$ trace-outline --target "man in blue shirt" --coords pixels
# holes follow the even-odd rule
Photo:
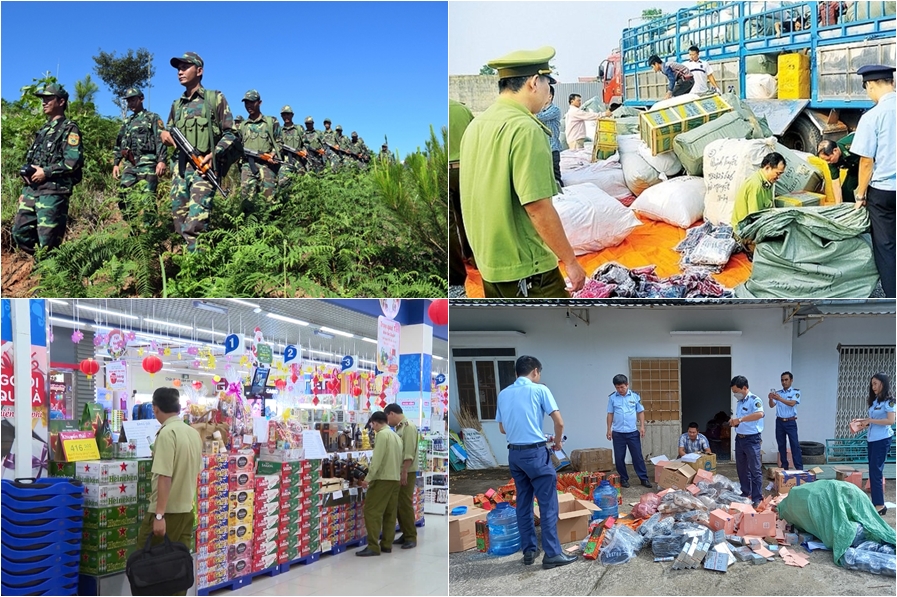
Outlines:
[[[689,93],[693,88],[695,80],[689,68],[682,64],[672,61],[665,63],[656,55],[652,55],[649,59],[649,66],[656,72],[661,72],[669,79],[669,88],[664,98],[665,99],[676,97]]]
[[[555,449],[562,450],[563,420],[550,390],[540,383],[542,366],[537,358],[529,356],[522,356],[517,359],[515,367],[517,378],[515,383],[501,391],[498,397],[495,419],[499,424],[500,431],[507,436],[509,453],[509,467],[517,489],[516,515],[525,565],[531,565],[538,554],[533,513],[533,496],[539,501],[543,555],[542,566],[547,569],[565,565],[575,561],[577,557],[568,555],[562,549],[556,527],[559,509],[556,488],[557,476],[551,461],[551,453],[542,429],[543,416],[548,415],[554,423]]]
[[[560,168],[560,153],[561,149],[560,140],[560,129],[561,113],[559,108],[553,104],[555,93],[554,87],[550,85],[550,103],[535,116],[551,131],[550,146],[552,154],[554,174],[559,189],[563,187]]]
[[[732,394],[736,401],[736,412],[728,424],[736,430],[735,455],[742,497],[749,497],[756,508],[762,500],[761,449],[764,413],[761,400],[749,391],[748,380],[743,376],[735,376],[730,383]]]
[[[791,451],[793,468],[797,470],[803,470],[801,451],[798,438],[796,405],[800,404],[800,390],[792,387],[793,379],[791,372],[784,372],[781,376],[782,389],[777,392],[772,389],[768,397],[770,407],[776,407],[776,426],[775,431],[780,457],[780,467],[788,468],[786,437],[790,445]]]
[[[648,479],[647,472],[642,452],[640,440],[645,435],[645,420],[644,409],[639,395],[629,389],[628,378],[621,373],[612,378],[616,391],[609,395],[607,410],[607,439],[613,441],[613,445],[616,469],[621,479],[621,485],[625,488],[629,488],[629,477],[625,462],[626,450],[628,446],[634,469],[643,486],[648,487],[653,486]],[[639,428],[635,429],[637,421]]]
[[[855,132],[851,153],[860,156],[858,181],[855,193],[856,208],[867,207],[871,223],[874,260],[879,273],[884,294],[888,298],[895,298],[895,221],[895,196],[897,192],[897,128],[895,112],[895,85],[894,80],[895,66],[869,65],[859,68],[857,73],[863,77],[863,87],[876,105],[861,117]]]

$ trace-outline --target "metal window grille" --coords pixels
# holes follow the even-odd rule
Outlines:
[[[889,376],[891,380],[895,380],[895,346],[845,346],[839,345],[839,365],[837,403],[835,433],[835,438],[851,438],[855,436],[849,429],[849,422],[855,418],[864,418],[868,416],[867,401],[871,376],[878,372],[883,372]]]
[[[641,396],[645,412],[646,421],[674,421],[678,424],[680,417],[680,401],[679,360],[675,358],[630,358],[630,388]]]

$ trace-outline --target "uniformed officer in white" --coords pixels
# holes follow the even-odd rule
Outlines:
[[[880,515],[884,516],[888,509],[885,505],[884,497],[883,478],[883,471],[886,459],[890,449],[894,433],[892,428],[895,422],[895,400],[890,388],[890,379],[887,374],[880,372],[873,375],[870,384],[868,398],[868,418],[854,420],[863,429],[867,429],[867,442],[869,466],[869,480],[872,503]]]
[[[761,502],[762,496],[761,451],[764,412],[761,399],[749,391],[748,380],[743,376],[736,376],[730,381],[731,390],[736,401],[735,414],[729,421],[730,427],[734,427],[736,432],[735,455],[738,475],[741,488],[741,495],[751,499],[755,508]]]
[[[778,391],[771,391],[768,396],[770,408],[776,408],[776,424],[775,431],[781,466],[787,469],[788,465],[786,441],[790,444],[793,468],[797,470],[803,470],[802,459],[797,430],[797,416],[796,407],[800,402],[801,391],[793,386],[793,373],[785,371],[781,376],[782,389]]]
[[[613,445],[616,468],[621,480],[622,487],[629,487],[629,477],[625,462],[626,450],[628,446],[632,461],[633,467],[643,486],[648,487],[653,486],[649,480],[642,452],[640,440],[645,435],[645,420],[644,409],[639,395],[629,389],[628,378],[621,373],[612,378],[616,391],[609,395],[607,410],[607,439],[613,441]],[[636,426],[638,421],[638,431]]]

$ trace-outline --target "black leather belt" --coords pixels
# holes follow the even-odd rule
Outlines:
[[[521,450],[537,448],[546,446],[547,442],[543,441],[543,442],[536,443],[524,445],[509,444],[508,447],[509,450]]]
[[[795,420],[797,419],[796,415],[795,417],[784,418],[778,417],[778,420],[785,421],[790,421]]]
[[[758,433],[756,434],[736,434],[736,438],[738,439],[742,439],[755,437],[761,435]]]

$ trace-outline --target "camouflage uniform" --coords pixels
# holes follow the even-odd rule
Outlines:
[[[316,172],[320,172],[324,170],[324,146],[322,141],[321,132],[313,129],[309,131],[307,127],[303,133],[303,143],[305,148],[308,153],[308,170]],[[313,125],[312,117],[308,117],[305,122]]]
[[[362,169],[365,169],[367,165],[367,158],[369,155],[369,151],[362,138],[358,137],[356,132],[353,131],[352,135],[347,144],[347,149],[356,156],[362,156],[366,159],[359,157],[354,159],[355,163]]]
[[[148,190],[154,195],[159,181],[155,171],[157,163],[164,163],[168,153],[161,139],[161,133],[165,125],[158,114],[143,109],[129,117],[120,129],[114,152],[114,165],[119,166],[124,159],[126,166],[121,175],[119,195],[119,206],[123,214],[126,213],[125,200],[131,187],[141,180],[146,181]],[[138,89],[133,88],[126,91],[124,98],[143,96]],[[122,150],[129,150],[137,164],[133,164],[122,155]]]
[[[80,131],[77,124],[63,115],[48,122],[39,130],[33,143],[26,156],[26,165],[37,165],[44,170],[47,179],[39,184],[32,184],[24,187],[18,201],[18,209],[13,222],[12,235],[18,247],[30,254],[34,253],[36,245],[50,249],[58,247],[64,238],[67,222],[68,205],[74,185],[80,182],[84,159]],[[51,84],[35,94],[39,96],[53,96],[68,99],[68,92],[56,84]]]
[[[233,117],[225,97],[220,91],[209,90],[217,96],[216,113],[211,119],[215,124],[209,123],[209,118],[204,116],[205,90],[201,85],[192,96],[187,97],[186,92],[173,103],[168,119],[168,127],[177,126],[198,151],[206,155],[211,149],[207,127],[212,126],[214,136],[219,137],[214,148],[216,155],[222,154],[236,139],[233,129]],[[178,169],[178,153],[176,151],[171,193],[172,207],[176,231],[187,241],[188,251],[194,251],[198,236],[208,230],[215,188],[197,172],[188,160],[184,173]],[[175,120],[179,108],[180,118]],[[171,60],[185,60],[179,57]],[[214,132],[215,127],[221,130]]]
[[[244,202],[251,202],[259,192],[264,196],[269,204],[274,203],[279,167],[262,160],[255,160],[255,172],[250,158],[245,156],[241,169],[241,188]],[[247,118],[241,126],[240,130],[242,137],[244,149],[252,150],[262,153],[269,153],[279,160],[280,149],[278,140],[281,135],[281,127],[275,118],[261,114],[255,120]],[[252,90],[245,95],[244,101],[255,101],[260,99],[257,93]]]
[[[326,128],[326,125],[331,123],[330,119],[325,119],[325,130],[321,131],[321,138],[324,145],[326,162],[330,164],[332,170],[337,170],[341,161],[341,155],[333,148],[338,145],[337,141],[338,135],[335,130]]]
[[[305,170],[305,164],[302,159],[294,154],[284,150],[282,153],[282,164],[278,174],[278,186],[282,188],[287,183],[289,175],[303,173]],[[279,143],[300,151],[304,148],[303,134],[302,129],[293,124],[280,128],[280,134]],[[288,105],[283,107],[281,114],[286,113],[293,114],[292,109]]]

